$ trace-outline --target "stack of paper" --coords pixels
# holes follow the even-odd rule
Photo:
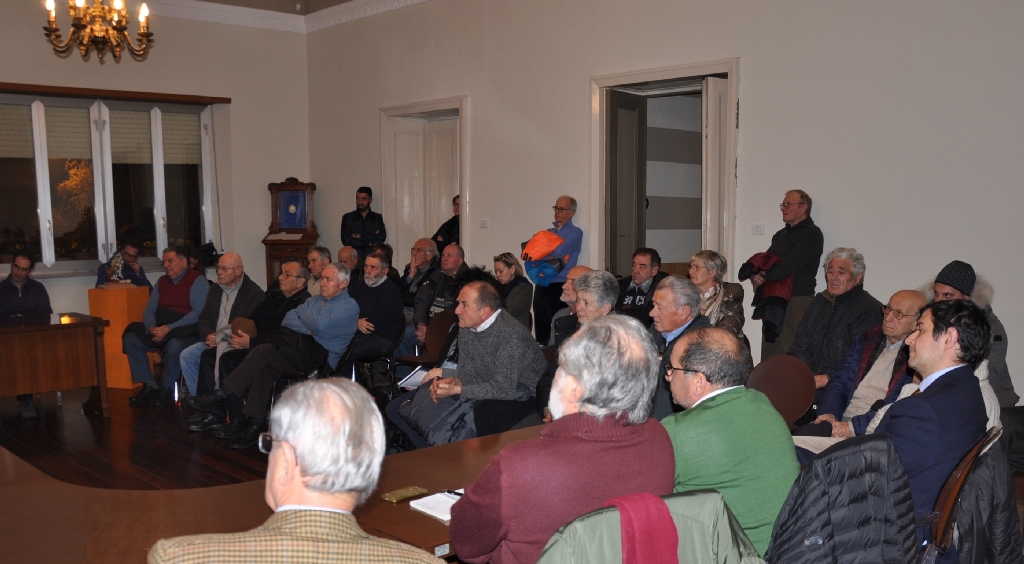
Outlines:
[[[410,507],[447,523],[451,520],[451,508],[461,497],[455,493],[441,492],[426,497],[414,500],[410,502]],[[459,494],[463,493],[464,489],[460,489],[455,492]]]

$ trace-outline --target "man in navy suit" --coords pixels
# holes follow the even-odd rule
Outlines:
[[[939,492],[953,469],[986,432],[987,419],[978,379],[972,372],[985,357],[991,345],[992,333],[984,311],[970,301],[953,300],[929,304],[923,309],[915,330],[905,340],[910,349],[909,365],[925,376],[920,385],[920,393],[893,403],[875,431],[889,436],[901,458],[909,478],[916,515],[920,518],[932,511]],[[939,556],[937,562],[959,562],[955,549]],[[927,538],[928,526],[918,527],[918,539],[922,544]]]

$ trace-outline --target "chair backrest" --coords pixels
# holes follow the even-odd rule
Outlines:
[[[446,310],[437,313],[432,317],[428,325],[425,337],[425,345],[427,352],[427,356],[434,357],[441,354],[441,350],[452,326],[457,321],[457,317],[454,311],[450,310]]]
[[[930,532],[931,538],[940,554],[946,554],[951,544],[959,506],[959,499],[967,479],[981,454],[994,442],[999,438],[1002,432],[1002,427],[992,427],[980,441],[969,451],[955,468],[947,479],[940,492],[933,510]]]
[[[811,369],[800,359],[787,355],[777,355],[765,359],[754,368],[747,379],[746,387],[764,393],[789,426],[793,429],[793,423],[809,409],[813,400],[815,388],[814,378]]]

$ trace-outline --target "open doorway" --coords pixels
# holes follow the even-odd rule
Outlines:
[[[463,186],[465,159],[465,141],[464,97],[446,99],[386,108],[381,110],[383,211],[389,227],[389,242],[395,250],[395,264],[398,269],[407,259],[408,251],[418,238],[429,237],[452,216],[452,197],[462,195],[460,219],[465,216],[468,200]],[[460,229],[462,236],[462,247],[466,248],[465,229]]]
[[[606,219],[599,227],[599,262],[616,275],[629,275],[632,252],[640,246],[658,249],[666,272],[686,274],[685,265],[692,253],[702,249],[714,249],[726,257],[734,270],[733,253],[736,173],[736,133],[738,114],[738,59],[718,62],[600,77],[591,80],[596,100],[594,124],[601,141],[595,148],[595,161],[599,163],[599,180],[593,188],[601,209],[594,215]]]

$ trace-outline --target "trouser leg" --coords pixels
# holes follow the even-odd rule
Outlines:
[[[205,342],[198,342],[187,347],[180,353],[179,358],[180,369],[190,394],[197,395],[197,386],[200,370],[201,358],[207,349],[215,351],[215,347],[208,347]]]
[[[353,368],[355,361],[364,358],[371,358],[384,357],[390,354],[394,348],[391,342],[378,335],[357,333],[354,337],[353,349],[349,359],[338,373],[341,377],[354,379],[358,379],[353,374]]]
[[[219,381],[222,387],[228,376],[241,364],[251,351],[253,349],[229,349],[221,355],[218,371],[220,376]],[[210,384],[213,385],[213,378],[212,376],[213,364],[211,361],[211,373]]]
[[[547,345],[550,335],[552,316],[559,310],[568,306],[560,300],[562,289],[562,283],[553,283],[547,286],[537,286],[534,295],[535,334],[538,342],[543,345]]]
[[[415,396],[418,390],[412,390],[397,397],[386,405],[385,411],[388,418],[393,423],[403,432],[407,435],[412,443],[418,448],[427,448],[431,446],[429,442],[411,427],[401,415],[399,409],[405,401],[411,401]]]
[[[814,296],[798,296],[792,298],[787,306],[782,332],[773,344],[765,341],[762,334],[761,361],[771,356],[788,354],[789,349],[795,339],[799,324]]]
[[[159,388],[156,382],[149,363],[147,353],[157,349],[146,346],[136,333],[129,333],[123,336],[123,350],[127,357],[133,382],[145,384],[152,388]]]
[[[223,388],[238,397],[243,397],[247,391],[248,395],[243,412],[248,416],[259,419],[265,418],[266,410],[275,382],[286,372],[301,372],[298,368],[293,366],[272,344],[264,344],[254,349],[236,369],[231,373],[223,384]]]
[[[213,347],[205,349],[200,356],[195,395],[198,395],[212,391],[217,388],[214,374],[214,370],[216,365],[216,347]],[[183,374],[185,370],[183,366]]]
[[[400,342],[394,353],[396,357],[403,356],[410,356],[414,355],[417,342],[416,335],[416,324],[407,326]],[[396,366],[395,372],[397,381],[401,381],[411,372],[413,367],[404,365]]]
[[[163,382],[164,387],[172,388],[182,373],[180,355],[187,348],[198,342],[198,338],[188,337],[176,337],[168,340],[164,348],[165,369],[164,373]]]

